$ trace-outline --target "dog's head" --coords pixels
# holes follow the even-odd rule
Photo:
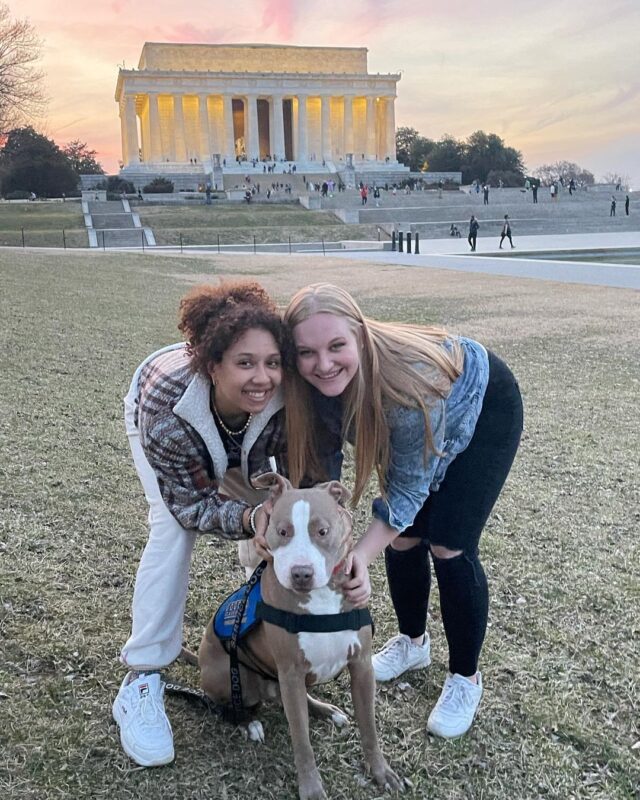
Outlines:
[[[336,480],[307,489],[294,489],[288,480],[275,473],[268,473],[253,480],[254,485],[259,488],[269,488],[271,492],[268,503],[272,510],[266,536],[268,546],[274,557],[273,565],[277,579],[285,588],[305,592],[322,587],[328,584],[337,568],[347,555],[351,545],[351,516],[344,506],[352,494]]]

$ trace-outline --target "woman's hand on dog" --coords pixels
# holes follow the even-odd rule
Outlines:
[[[256,514],[255,521],[256,533],[253,540],[255,548],[259,556],[264,560],[271,561],[273,558],[272,554],[268,547],[266,537],[266,533],[269,523],[271,507],[269,503],[265,502],[261,506]]]
[[[348,600],[356,607],[365,607],[371,595],[371,586],[366,562],[358,552],[352,551],[345,560],[344,573],[349,576],[347,580],[343,585],[343,591]]]

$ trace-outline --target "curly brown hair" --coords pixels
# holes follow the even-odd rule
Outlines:
[[[284,352],[284,327],[278,309],[263,287],[252,281],[226,281],[216,285],[202,285],[195,287],[181,300],[179,310],[180,319],[178,328],[185,335],[193,372],[208,373],[208,366],[211,362],[220,363],[224,354],[247,330],[255,328],[264,330],[272,334],[280,351]]]

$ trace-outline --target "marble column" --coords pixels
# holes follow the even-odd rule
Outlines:
[[[248,124],[248,129],[245,133],[245,148],[248,160],[260,158],[259,145],[258,117],[257,112],[257,97],[254,95],[248,95],[245,101],[247,104],[247,113],[246,117]]]
[[[162,158],[162,146],[159,117],[158,102],[158,95],[154,93],[149,93],[148,97],[149,111],[149,153],[148,160],[152,162],[161,162]]]
[[[187,162],[186,140],[183,103],[183,95],[173,95],[174,126],[175,158],[176,162]]]
[[[353,110],[353,98],[350,96],[344,96],[344,147],[345,153],[354,153]]]
[[[270,146],[272,158],[278,160],[284,158],[285,154],[284,126],[283,111],[283,97],[279,95],[273,95],[271,104],[273,112],[272,116],[273,120],[273,127],[271,131],[271,142]]]
[[[308,157],[307,147],[308,149],[307,136],[307,95],[298,95],[298,136],[296,160],[304,162]]]
[[[124,95],[124,107],[121,107],[122,142],[123,146],[123,163],[126,165],[135,165],[139,163],[139,149],[137,125],[136,104],[136,99],[135,95]]]
[[[376,99],[372,96],[366,96],[366,145],[365,158],[368,160],[376,160]]]
[[[198,95],[199,119],[199,128],[200,154],[199,158],[201,162],[208,162],[211,157],[211,149],[208,110],[208,95]]]
[[[236,157],[235,148],[235,142],[233,118],[232,95],[223,95],[223,113],[224,135],[224,141],[223,156],[227,161],[234,162]]]
[[[386,97],[386,149],[385,156],[387,157],[392,161],[396,161],[395,118],[395,97]]]
[[[330,113],[331,105],[331,97],[322,95],[321,98],[321,151],[323,160],[332,160],[332,148],[331,125]]]

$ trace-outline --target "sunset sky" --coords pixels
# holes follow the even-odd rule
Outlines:
[[[369,50],[369,72],[402,72],[396,107],[396,125],[416,127],[421,134],[438,140],[445,132],[462,139],[478,129],[497,134],[522,152],[528,169],[560,159],[574,161],[599,176],[614,171],[630,177],[632,187],[640,189],[640,0],[475,0],[237,0],[193,0],[185,6],[169,0],[105,0],[99,4],[84,0],[7,0],[13,16],[29,18],[43,40],[43,64],[49,101],[47,115],[37,126],[61,145],[78,138],[96,150],[106,171],[115,171],[120,153],[120,128],[114,93],[119,65],[136,68],[144,41],[198,43],[262,43],[327,46],[366,46]]]

